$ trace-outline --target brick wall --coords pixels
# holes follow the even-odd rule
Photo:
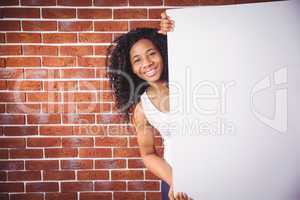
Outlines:
[[[115,37],[138,26],[159,27],[160,13],[166,8],[207,4],[225,4],[255,2],[251,0],[147,0],[0,0],[0,23],[0,199],[45,200],[65,199],[76,200],[90,199],[105,200],[149,200],[160,199],[160,181],[145,168],[140,158],[136,139],[131,125],[126,123],[120,114],[115,112],[111,90],[105,72],[105,49]],[[158,134],[156,143],[161,153],[162,141]]]

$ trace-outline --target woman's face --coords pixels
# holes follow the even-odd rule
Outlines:
[[[148,82],[149,83],[153,83],[159,81],[162,73],[163,71],[163,60],[161,55],[159,51],[151,41],[147,39],[140,39],[134,44],[130,50],[130,60],[132,67],[134,73],[140,78]]]

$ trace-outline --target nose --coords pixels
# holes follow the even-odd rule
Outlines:
[[[143,68],[146,67],[150,66],[153,62],[150,57],[149,59],[149,57],[150,56],[145,56],[143,60],[142,66]]]

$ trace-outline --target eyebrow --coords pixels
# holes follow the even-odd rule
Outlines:
[[[146,53],[152,50],[157,50],[153,48],[150,48],[146,50]],[[133,59],[138,56],[140,55],[135,55],[130,59]]]

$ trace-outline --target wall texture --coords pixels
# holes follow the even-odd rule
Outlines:
[[[21,200],[54,200],[58,199],[79,200],[91,199],[104,200],[160,200],[160,181],[144,167],[140,158],[135,135],[131,125],[126,123],[120,114],[116,112],[109,83],[106,76],[105,57],[105,50],[115,37],[133,28],[142,26],[159,27],[160,13],[165,9],[185,6],[258,2],[257,0],[0,0],[0,21],[0,199]],[[162,152],[162,140],[157,133],[158,152]]]

